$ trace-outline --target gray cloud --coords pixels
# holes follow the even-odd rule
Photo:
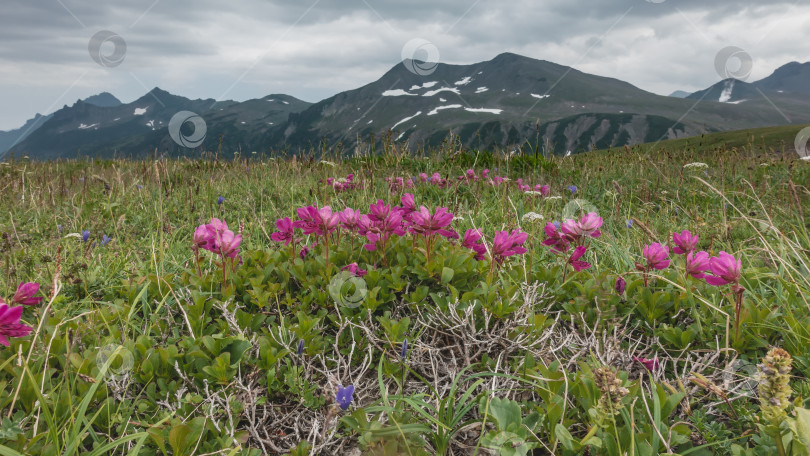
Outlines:
[[[810,37],[810,9],[793,1],[774,1],[765,6],[759,1],[707,2],[700,0],[666,0],[661,3],[638,0],[545,1],[527,0],[418,0],[407,2],[391,0],[232,0],[224,4],[221,0],[115,0],[93,3],[80,0],[43,1],[5,0],[0,25],[0,129],[16,128],[36,112],[48,112],[100,91],[109,91],[128,103],[155,86],[191,98],[221,98],[242,100],[272,93],[287,93],[311,102],[374,81],[399,61],[402,46],[412,38],[423,38],[435,43],[445,63],[470,63],[490,59],[504,50],[572,66],[583,71],[625,80],[643,89],[664,94],[677,89],[698,90],[718,81],[713,59],[721,48],[734,44],[748,51],[755,61],[751,79],[763,78],[785,62],[810,60],[805,45]],[[87,43],[98,30],[111,30],[125,39],[128,49],[123,63],[109,69],[96,64],[88,54]]]

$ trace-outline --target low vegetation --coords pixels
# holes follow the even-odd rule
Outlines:
[[[0,309],[0,455],[201,455],[323,454],[412,455],[667,454],[802,455],[810,450],[810,220],[810,166],[778,140],[759,132],[744,132],[726,140],[711,136],[563,157],[542,157],[531,151],[467,151],[450,141],[420,157],[388,145],[376,155],[346,158],[315,153],[275,159],[30,162],[18,159],[0,164],[0,294],[6,303]]]

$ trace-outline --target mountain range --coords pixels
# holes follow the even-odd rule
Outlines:
[[[155,88],[137,100],[124,104],[109,93],[98,94],[45,116],[38,114],[19,129],[0,133],[0,151],[39,160],[85,156],[103,158],[199,155],[201,149],[220,150],[222,156],[252,153],[292,153],[326,145],[349,151],[388,139],[407,148],[439,145],[450,135],[467,147],[479,148],[537,146],[550,153],[560,154],[690,136],[708,132],[787,124],[810,123],[810,63],[788,63],[763,80],[750,82],[728,79],[691,94],[677,92],[668,97],[650,93],[621,80],[584,73],[573,68],[505,52],[488,61],[467,65],[435,64],[431,71],[411,71],[425,66],[424,62],[404,61],[385,73],[379,80],[312,104],[288,95],[276,94],[243,102],[190,99]],[[205,140],[194,150],[181,147],[170,136],[168,126],[174,115],[183,110],[198,114],[205,122]],[[180,128],[183,135],[196,133],[188,122]]]

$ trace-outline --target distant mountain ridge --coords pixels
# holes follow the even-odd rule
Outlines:
[[[8,131],[0,131],[0,157],[8,150],[26,138],[53,116],[52,114],[44,115],[37,113],[34,118],[30,119],[20,128]],[[111,94],[107,92],[104,92],[91,96],[83,100],[86,103],[101,107],[112,107],[122,104],[119,100]]]
[[[192,111],[204,119],[207,132],[202,148],[221,151],[224,157],[239,153],[290,153],[323,145],[340,146],[348,152],[389,135],[392,141],[409,148],[438,145],[451,134],[468,147],[482,148],[532,146],[557,154],[690,136],[706,132],[795,123],[810,123],[810,94],[803,93],[801,81],[810,82],[810,64],[790,63],[756,84],[727,79],[683,99],[650,93],[621,80],[584,73],[570,67],[505,52],[488,61],[467,65],[437,64],[427,76],[413,73],[410,60],[394,66],[376,81],[311,104],[281,93],[243,102],[189,99],[155,88],[137,100],[123,105],[110,94],[100,94],[55,112],[13,147],[14,154],[46,159],[84,155],[99,157],[144,157],[156,154],[196,156],[200,150],[183,149],[168,136],[168,121],[179,111]]]

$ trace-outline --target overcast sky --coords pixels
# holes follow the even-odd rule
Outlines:
[[[36,112],[48,113],[95,93],[110,91],[125,103],[133,101],[155,86],[185,97],[244,100],[281,92],[312,102],[373,81],[401,61],[403,46],[415,38],[435,44],[441,62],[466,64],[487,60],[507,51],[570,66],[589,73],[618,78],[655,93],[666,94],[678,89],[694,92],[720,80],[714,64],[719,51],[729,46],[739,46],[753,61],[749,81],[761,79],[789,61],[810,61],[810,1],[638,0],[259,0],[2,0],[0,24],[0,130],[17,128]],[[105,29],[117,35],[104,41],[95,62],[88,49],[92,38]],[[115,50],[123,51],[122,42],[127,46],[121,62]],[[733,59],[731,72],[740,64]]]

